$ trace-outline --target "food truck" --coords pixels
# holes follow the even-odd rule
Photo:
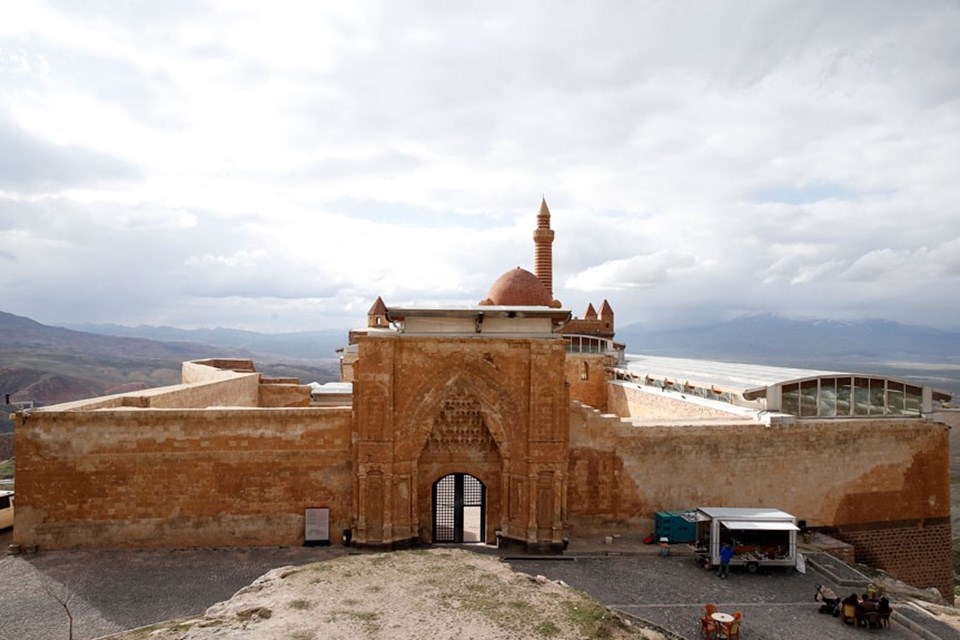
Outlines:
[[[700,507],[696,510],[697,530],[696,552],[699,561],[707,567],[717,566],[720,562],[720,551],[722,544],[727,543],[734,547],[735,554],[730,562],[730,566],[744,566],[751,573],[757,572],[761,566],[796,567],[797,522],[795,516],[776,509],[761,508]]]

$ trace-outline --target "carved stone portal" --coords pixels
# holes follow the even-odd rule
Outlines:
[[[439,413],[433,422],[433,427],[426,443],[424,452],[429,455],[473,452],[478,453],[496,452],[497,445],[485,423],[479,402],[464,391],[459,389],[453,397],[443,400]]]
[[[402,336],[384,338],[366,337],[360,340],[354,403],[356,410],[355,511],[358,544],[396,545],[415,540],[430,544],[434,539],[434,484],[448,475],[469,474],[486,487],[479,539],[494,540],[495,536],[533,548],[558,547],[563,544],[566,469],[568,465],[567,394],[563,372],[566,352],[561,340]],[[374,469],[383,473],[379,481],[369,477]]]

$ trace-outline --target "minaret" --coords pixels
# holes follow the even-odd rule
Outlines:
[[[535,274],[549,294],[549,298],[553,300],[552,275],[552,245],[554,238],[554,231],[550,229],[550,213],[544,197],[537,216],[537,227],[533,235],[535,243]]]

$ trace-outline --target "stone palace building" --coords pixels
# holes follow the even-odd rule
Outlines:
[[[294,379],[268,379],[242,359],[184,362],[181,384],[16,413],[17,507],[14,542],[47,548],[266,545],[303,545],[311,513],[322,513],[330,541],[382,547],[476,541],[560,552],[571,535],[650,534],[656,512],[714,506],[778,508],[854,547],[857,558],[915,585],[952,593],[948,427],[928,417],[949,395],[910,382],[878,376],[630,355],[615,340],[614,312],[606,300],[577,319],[553,297],[551,214],[543,201],[534,233],[535,273],[513,268],[495,281],[485,299],[467,308],[392,307],[379,298],[370,309],[367,327],[351,332],[342,357],[342,381],[314,389]]]

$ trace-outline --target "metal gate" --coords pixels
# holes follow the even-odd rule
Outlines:
[[[485,495],[485,486],[480,480],[470,474],[454,473],[439,479],[433,486],[433,543],[442,543],[485,542],[485,518],[486,514]]]

